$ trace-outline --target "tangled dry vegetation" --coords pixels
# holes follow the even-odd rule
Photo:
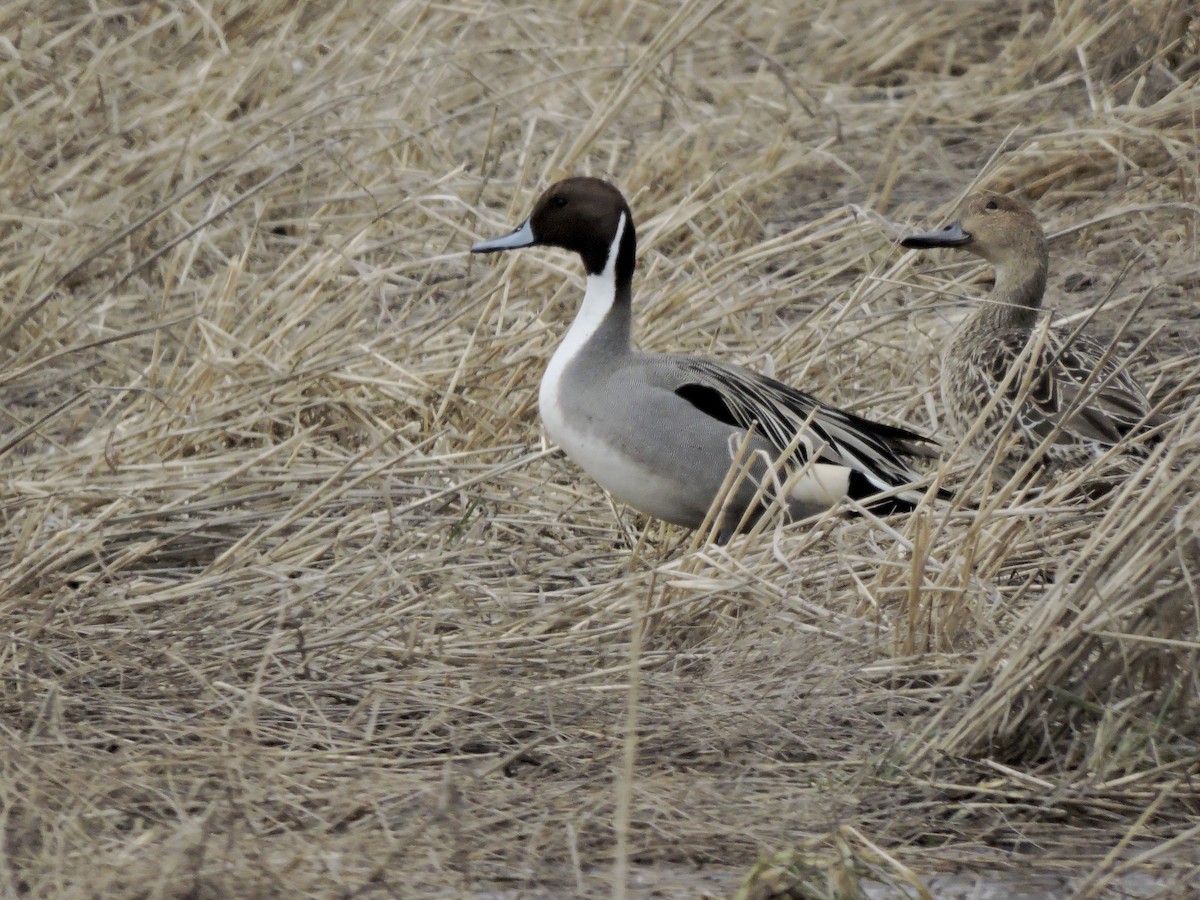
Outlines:
[[[1197,420],[1200,22],[1181,0],[1071,0],[972,4],[664,2],[294,4],[275,0],[176,4],[9,1],[0,10],[0,329],[3,477],[0,589],[1,892],[8,896],[559,896],[656,887],[675,897],[729,891],[764,853],[745,895],[766,897],[816,870],[809,892],[855,896],[857,868],[916,896],[934,872],[1011,868],[1073,875],[1078,896],[1102,896],[1132,872],[1157,873],[1165,892],[1194,878],[1200,818],[1200,516]],[[938,470],[976,503],[930,504],[908,518],[826,516],[715,548],[617,509],[566,459],[540,444],[535,383],[579,296],[578,262],[553,250],[471,260],[470,241],[516,225],[541,187],[573,171],[611,176],[630,197],[639,223],[638,337],[643,347],[713,353],[761,368],[857,411],[937,432],[936,361],[952,312],[986,292],[986,268],[894,246],[901,228],[933,226],[972,183],[1022,191],[1053,234],[1050,305],[1073,322],[1106,299],[1091,330],[1112,337],[1175,424],[1154,451],[1060,476],[1035,494],[1010,484],[986,490],[962,453]]]

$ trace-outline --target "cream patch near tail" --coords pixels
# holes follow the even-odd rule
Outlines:
[[[801,515],[808,515],[819,512],[832,506],[849,494],[851,469],[845,466],[826,463],[813,463],[796,476],[795,482],[787,484],[787,494],[790,505],[794,504],[800,508]]]

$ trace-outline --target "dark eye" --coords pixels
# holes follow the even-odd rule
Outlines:
[[[567,198],[562,196],[555,196],[552,201],[552,205],[556,208],[560,209],[563,208],[567,205]]]
[[[990,210],[996,210],[999,208],[997,202],[994,200],[989,200],[985,206],[985,209]]]

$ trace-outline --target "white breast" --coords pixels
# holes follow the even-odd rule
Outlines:
[[[541,381],[539,393],[539,411],[547,434],[570,455],[578,459],[578,452],[588,453],[588,446],[594,442],[572,431],[568,424],[568,412],[574,399],[564,377],[571,364],[590,342],[612,308],[616,297],[615,266],[621,239],[626,226],[626,216],[621,214],[603,273],[588,276],[583,302],[565,337],[553,355]]]

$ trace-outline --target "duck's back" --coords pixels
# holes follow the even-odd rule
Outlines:
[[[1049,438],[1045,462],[1060,465],[1080,464],[1104,453],[1128,435],[1159,425],[1163,418],[1150,414],[1150,405],[1123,362],[1102,345],[1085,336],[1052,331],[1042,336],[1039,332],[1015,329],[986,335],[962,334],[953,342],[942,369],[942,390],[949,427],[960,439],[967,436],[983,416],[972,442],[979,448],[991,448],[1008,433],[1016,438],[1016,445],[999,469],[1014,472],[1035,448]]]

